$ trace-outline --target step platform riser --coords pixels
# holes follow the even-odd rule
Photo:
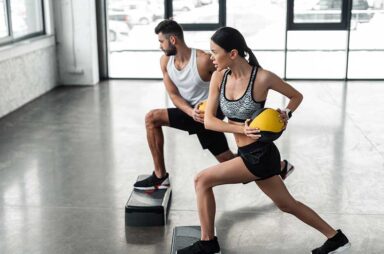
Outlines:
[[[171,188],[158,190],[150,191],[133,190],[129,198],[125,207],[125,225],[128,226],[144,227],[149,226],[162,226],[166,224],[169,210],[170,209],[172,192]],[[145,179],[149,175],[140,175],[137,180],[138,181]]]
[[[173,233],[171,250],[171,254],[177,254],[177,250],[184,248],[191,245],[195,242],[201,239],[201,230],[200,226],[180,226],[174,228]],[[215,236],[216,234],[216,229],[215,231]]]

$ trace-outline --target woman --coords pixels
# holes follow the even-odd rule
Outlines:
[[[252,114],[259,109],[264,107],[268,92],[271,89],[276,91],[289,98],[289,102],[285,110],[280,110],[282,119],[286,123],[292,112],[296,110],[303,98],[301,94],[274,74],[261,68],[256,58],[249,48],[240,32],[233,28],[223,27],[216,31],[211,38],[211,49],[213,62],[217,70],[213,75],[211,81],[208,102],[205,113],[205,128],[221,132],[229,132],[234,134],[238,148],[239,157],[206,169],[200,172],[195,179],[195,187],[199,217],[201,226],[201,240],[186,248],[178,250],[177,254],[195,253],[218,253],[220,249],[217,238],[214,234],[215,206],[215,200],[212,188],[219,185],[241,183],[255,181],[261,190],[284,212],[290,213],[305,223],[316,229],[329,239],[321,246],[311,252],[317,254],[338,253],[350,247],[350,243],[341,230],[336,230],[329,225],[314,211],[291,196],[279,175],[280,169],[280,153],[273,142],[261,142],[257,140],[261,137],[258,129],[251,129],[248,124]],[[219,105],[228,119],[228,123],[216,117],[215,113]],[[249,57],[249,61],[245,58],[247,53]]]

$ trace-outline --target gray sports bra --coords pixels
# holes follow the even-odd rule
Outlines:
[[[226,98],[225,93],[225,89],[227,81],[227,77],[231,74],[230,70],[225,71],[221,84],[220,93],[220,107],[225,116],[229,119],[233,121],[240,122],[245,122],[246,119],[250,119],[253,113],[262,108],[264,109],[265,101],[257,102],[253,97],[252,93],[257,72],[258,68],[254,66],[252,69],[250,79],[246,90],[244,94],[239,99],[235,100],[230,100]]]

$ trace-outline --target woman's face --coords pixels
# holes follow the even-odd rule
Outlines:
[[[218,71],[220,71],[229,67],[230,60],[229,53],[215,43],[211,40],[210,42],[211,56],[211,60],[212,60],[215,67]]]

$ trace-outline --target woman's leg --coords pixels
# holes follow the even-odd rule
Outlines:
[[[265,194],[272,199],[273,202],[278,206],[280,210],[291,214],[295,216],[302,221],[316,229],[322,233],[328,238],[330,238],[336,235],[337,231],[324,221],[317,213],[307,206],[300,202],[295,200],[291,195],[287,189],[280,176],[276,176],[260,181],[256,181],[256,183]]]
[[[253,181],[257,179],[246,167],[243,161],[239,156],[233,159],[208,168],[198,173],[195,179],[195,187],[199,217],[201,226],[201,240],[209,240],[214,238],[214,224],[216,208],[214,194],[212,188],[219,185],[226,184],[232,184]]]

